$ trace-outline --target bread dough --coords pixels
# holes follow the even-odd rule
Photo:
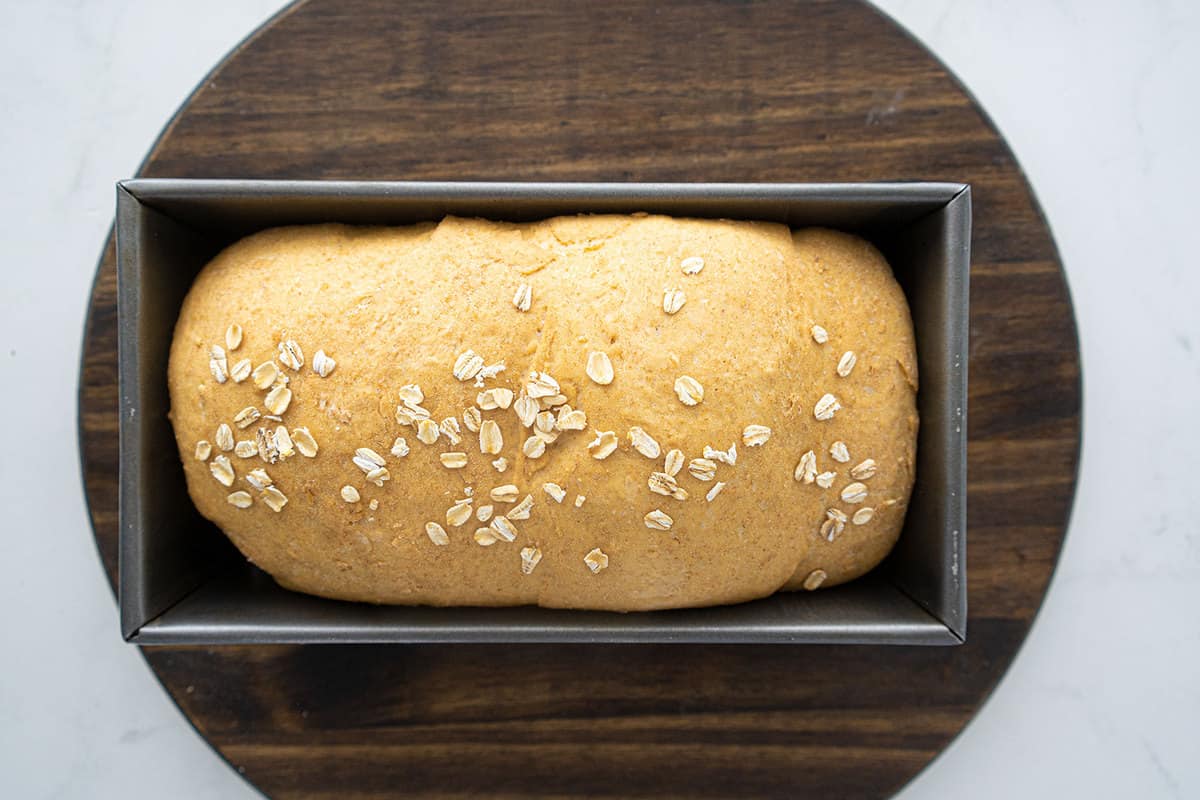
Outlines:
[[[287,588],[333,598],[395,604],[518,605],[625,611],[734,603],[801,586],[815,570],[825,571],[824,588],[858,577],[883,559],[899,535],[913,480],[917,375],[912,326],[906,302],[884,259],[868,242],[842,233],[756,222],[602,215],[561,217],[525,225],[457,218],[406,227],[301,226],[266,230],[227,247],[201,272],[185,301],[174,333],[169,368],[171,415],[191,496],[200,512],[222,529],[245,555]],[[586,430],[559,430],[554,442],[537,442],[512,405],[486,409],[489,454],[463,417],[487,389],[524,393],[532,370],[552,377],[571,408],[586,415]],[[418,385],[433,423],[454,416],[461,439],[456,445],[443,433],[430,445],[396,417],[403,386]],[[217,446],[222,423],[238,442],[255,442],[258,430],[290,429],[295,454],[273,463]],[[234,367],[245,358],[253,369],[273,360],[292,395],[279,421],[267,420],[267,392]],[[670,497],[649,488],[676,448],[685,457]],[[354,460],[360,447],[382,456],[389,477],[378,487]],[[797,463],[811,449],[827,488],[795,478]],[[586,374],[592,352],[606,353],[614,376],[600,384]],[[481,380],[455,378],[476,366],[466,351],[505,369]],[[736,463],[695,464],[707,447],[726,452],[736,444]],[[600,460],[587,447],[604,431],[615,434],[616,450]],[[280,360],[280,343],[296,342],[304,364],[296,371]],[[458,527],[448,521],[448,510],[469,496],[470,518]],[[301,453],[296,428],[306,428],[320,448],[313,458]],[[743,437],[747,425],[770,428],[766,443],[749,447]],[[235,479],[228,487],[213,476],[217,457],[227,458]],[[832,418],[818,420],[814,409],[826,393],[837,399]],[[497,522],[527,495],[533,500],[527,517]],[[667,290],[682,291],[685,302],[672,314],[663,310]],[[337,364],[323,377],[313,370],[318,349]],[[264,469],[276,491],[264,494],[248,478]],[[237,349],[227,349],[226,330],[236,323],[243,332]],[[213,346],[222,348],[226,381],[217,382]],[[850,471],[870,458],[875,474],[856,481]],[[234,419],[247,407],[261,415],[242,429]],[[829,508],[845,514],[845,524],[827,523]],[[407,455],[391,453],[397,437],[405,438]],[[212,443],[208,459],[197,458],[201,440]],[[482,399],[486,407],[506,399],[499,391]],[[814,340],[813,325],[826,329],[827,342]]]

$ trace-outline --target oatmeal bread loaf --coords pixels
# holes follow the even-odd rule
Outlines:
[[[905,299],[882,256],[862,239],[823,229],[796,230],[770,223],[604,214],[513,224],[456,218],[406,227],[304,226],[267,230],[228,247],[201,272],[182,307],[169,357],[171,415],[192,499],[249,559],[287,588],[333,598],[392,604],[541,606],[625,611],[734,603],[789,589],[828,587],[862,575],[884,558],[899,534],[913,480],[917,375],[912,326]]]

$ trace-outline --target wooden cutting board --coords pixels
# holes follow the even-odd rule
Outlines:
[[[272,797],[497,796],[643,796],[876,798],[889,796],[934,758],[974,715],[1023,642],[1058,558],[1074,490],[1080,438],[1079,352],[1070,300],[1054,243],[1017,162],[981,110],[939,62],[879,12],[857,2],[599,2],[314,0],[287,8],[250,37],[211,73],[168,125],[138,174],[156,177],[698,181],[823,181],[948,180],[972,183],[975,214],[970,321],[969,643],[959,648],[770,646],[276,646],[147,649],[146,660],[196,729],[254,785]],[[93,288],[80,381],[80,442],[96,541],[111,579],[116,579],[118,460],[114,257],[110,239]]]

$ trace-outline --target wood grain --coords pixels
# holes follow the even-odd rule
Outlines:
[[[943,67],[896,26],[862,3],[824,2],[408,2],[312,0],[283,12],[231,54],[180,110],[143,165],[143,176],[264,178],[828,181],[940,179],[971,182],[974,194],[969,430],[969,638],[961,648],[634,646],[215,647],[147,649],[146,659],[196,728],[253,783],[272,797],[493,796],[881,797],[890,795],[932,759],[977,711],[1023,641],[1056,563],[1074,490],[1080,434],[1079,356],[1070,300],[1053,242],[1019,167],[997,132]],[[110,240],[93,291],[80,380],[80,431],[86,487],[101,558],[115,580],[117,443],[115,280]]]

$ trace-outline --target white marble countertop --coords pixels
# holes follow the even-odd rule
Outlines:
[[[939,759],[900,794],[903,800],[950,797],[1199,797],[1200,776],[1200,495],[1190,481],[1200,443],[1195,420],[1200,403],[1200,269],[1183,245],[1197,215],[1193,189],[1200,177],[1195,79],[1200,75],[1200,5],[1190,0],[1136,4],[1079,0],[1040,3],[886,0],[881,4],[957,73],[991,115],[1024,166],[1054,230],[1068,273],[1080,327],[1085,377],[1084,452],[1074,518],[1052,589],[1024,649],[980,715]],[[82,320],[96,261],[113,215],[113,181],[132,175],[164,123],[213,64],[280,5],[276,0],[210,0],[168,4],[152,0],[105,0],[96,2],[9,3],[0,42],[0,106],[8,110],[0,135],[6,192],[1,199],[6,261],[0,288],[0,502],[10,523],[0,536],[0,622],[7,633],[0,654],[0,796],[17,798],[237,798],[257,795],[203,743],[170,702],[134,648],[120,642],[113,597],[102,574],[85,513],[76,453],[76,387]]]

